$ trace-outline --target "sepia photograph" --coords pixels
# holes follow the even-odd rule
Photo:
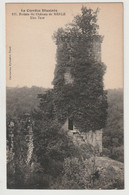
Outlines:
[[[123,3],[86,3],[6,3],[5,8],[6,24],[6,155],[7,179],[6,181],[7,189],[24,189],[77,190],[121,190],[125,188],[124,173],[124,135],[123,112]]]

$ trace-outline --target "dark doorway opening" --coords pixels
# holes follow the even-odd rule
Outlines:
[[[69,130],[73,130],[73,120],[72,119],[68,119],[68,128]]]

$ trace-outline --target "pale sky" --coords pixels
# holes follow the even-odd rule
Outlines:
[[[33,86],[38,86],[48,88],[52,87],[51,83],[54,77],[54,71],[56,63],[56,46],[52,38],[53,33],[60,27],[64,27],[67,23],[71,22],[76,15],[80,13],[83,4],[77,3],[79,4],[7,4],[6,7],[6,65],[6,76],[7,86],[12,87],[17,86],[21,87],[26,86],[30,87]],[[95,9],[100,7],[100,11],[98,17],[98,23],[100,27],[99,31],[100,35],[104,35],[104,39],[102,45],[102,61],[106,64],[107,68],[106,73],[104,77],[104,83],[105,89],[112,88],[123,88],[123,21],[123,8],[121,3],[86,3],[85,6]],[[19,12],[23,14],[24,13],[47,13],[45,12],[27,12],[27,9],[31,10],[54,9],[58,10],[58,13],[65,13],[65,15],[53,16],[46,16],[45,19],[30,19],[30,16],[23,15],[19,16]],[[10,63],[10,54],[11,56],[11,66]],[[11,73],[11,81],[9,79]],[[21,12],[21,9],[26,11]],[[12,17],[12,12],[14,14]]]

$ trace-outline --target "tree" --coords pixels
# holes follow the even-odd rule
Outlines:
[[[55,72],[55,76],[53,81],[54,87],[54,104],[57,115],[58,121],[63,124],[66,118],[72,118],[76,127],[83,131],[94,130],[102,128],[105,126],[106,119],[107,113],[107,100],[106,93],[103,88],[103,76],[106,69],[105,65],[101,61],[101,45],[103,38],[98,32],[97,18],[98,10],[94,11],[83,6],[81,10],[81,15],[77,15],[74,19],[72,23],[68,25],[65,29],[59,28],[57,32],[54,35],[55,42],[57,46],[57,62]],[[68,79],[65,77],[69,77]]]
[[[108,113],[106,127],[104,128],[103,135],[103,145],[104,149],[103,150],[103,154],[107,155],[111,158],[112,158],[116,160],[124,161],[124,151],[123,146],[124,142],[123,133],[123,90],[121,89],[110,89],[107,94],[108,100]]]

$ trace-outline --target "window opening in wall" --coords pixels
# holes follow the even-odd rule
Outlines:
[[[69,130],[73,130],[73,121],[74,120],[70,119],[68,121],[68,128]]]

